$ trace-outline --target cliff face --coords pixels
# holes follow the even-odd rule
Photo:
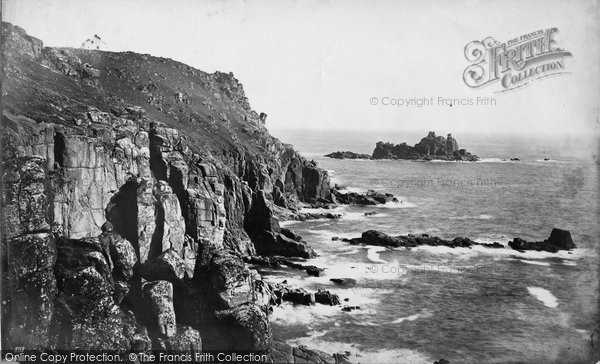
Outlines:
[[[152,348],[198,350],[202,348],[270,350],[272,339],[267,317],[270,293],[258,274],[247,269],[240,258],[251,255],[273,253],[308,257],[315,255],[309,247],[282,235],[272,211],[273,203],[288,209],[301,202],[332,201],[328,173],[302,157],[291,147],[270,136],[264,125],[267,116],[251,109],[242,87],[232,74],[217,72],[209,74],[169,59],[133,53],[117,53],[78,49],[48,48],[18,27],[2,23],[4,66],[2,132],[3,196],[2,247],[4,295],[2,337],[4,347],[140,350]]]

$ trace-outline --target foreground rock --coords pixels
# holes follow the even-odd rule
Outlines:
[[[279,304],[283,301],[287,301],[295,304],[306,305],[313,305],[316,303],[332,306],[340,305],[341,303],[339,296],[329,291],[320,289],[316,292],[310,292],[302,288],[296,288],[290,287],[287,283],[274,283],[269,285],[275,297],[275,303]]]
[[[313,265],[307,265],[299,263],[294,262],[288,259],[280,257],[265,257],[256,256],[252,257],[245,257],[244,259],[247,263],[262,266],[274,268],[278,268],[282,266],[286,266],[295,269],[299,270],[304,271],[309,275],[317,277],[323,273],[324,269],[317,267]]]
[[[318,350],[312,350],[303,345],[297,347],[293,347],[288,344],[280,342],[274,342],[268,355],[268,363],[309,363],[332,364],[341,364],[350,363],[347,360],[348,353],[341,353],[338,355],[333,356]]]
[[[460,247],[467,248],[478,245],[488,248],[502,248],[505,246],[497,242],[491,243],[480,243],[467,238],[458,237],[451,240],[447,240],[434,236],[429,236],[428,234],[391,236],[382,232],[375,230],[369,230],[362,233],[361,238],[353,238],[349,239],[345,238],[340,239],[335,237],[331,240],[339,240],[353,244],[361,244],[391,247],[403,247],[410,248],[424,245],[431,246],[444,246],[452,248]],[[518,238],[508,243],[511,248],[521,251],[532,250],[554,252],[561,250],[570,250],[576,248],[572,240],[570,232],[568,231],[555,228],[548,239],[540,242],[528,242]]]
[[[460,161],[478,161],[479,157],[468,152],[464,149],[459,149],[457,141],[449,133],[447,138],[440,136],[436,136],[435,132],[430,131],[428,135],[420,140],[421,141],[413,146],[404,143],[398,144],[378,142],[371,156],[350,152],[337,152],[331,153],[325,156],[332,158],[345,159],[397,159],[420,160],[437,160]]]

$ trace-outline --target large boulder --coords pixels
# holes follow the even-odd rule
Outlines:
[[[568,230],[564,230],[556,228],[552,229],[550,236],[547,241],[550,244],[555,245],[558,249],[569,250],[577,247],[573,242],[571,234]]]
[[[318,290],[315,294],[315,301],[318,303],[332,306],[342,304],[338,295],[325,290]]]
[[[401,242],[394,237],[388,235],[379,231],[373,230],[369,230],[362,233],[361,238],[365,244],[383,246],[388,246],[397,247],[401,246]]]

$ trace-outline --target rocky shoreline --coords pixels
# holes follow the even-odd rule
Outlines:
[[[464,149],[459,149],[457,141],[449,133],[446,138],[436,135],[434,131],[430,131],[427,136],[421,139],[420,142],[411,147],[405,143],[398,144],[379,142],[376,143],[376,147],[371,155],[352,152],[350,151],[337,151],[324,156],[337,159],[371,159],[375,160],[384,159],[421,160],[427,161],[432,160],[461,161],[467,161],[472,162],[479,161],[479,157],[468,152]]]
[[[282,264],[317,276],[323,271],[317,267],[288,259],[315,257],[315,251],[299,236],[279,225],[278,217],[299,220],[342,217],[334,212],[302,212],[305,208],[328,210],[345,203],[374,205],[393,202],[393,196],[378,193],[344,194],[330,184],[327,172],[269,134],[265,126],[267,115],[251,109],[240,82],[230,73],[206,73],[173,60],[135,53],[47,47],[18,27],[2,22],[4,62],[2,132],[3,201],[2,242],[2,344],[5,349],[21,347],[43,350],[106,350],[114,352],[169,350],[196,352],[208,350],[245,350],[266,353],[273,362],[344,362],[346,353],[332,355],[275,341],[269,323],[270,308],[277,297],[291,299],[295,288],[271,287],[249,264]],[[335,296],[327,292],[314,292],[315,303],[337,303]]]
[[[328,354],[302,346],[292,347],[273,338],[268,314],[280,303],[338,305],[343,312],[361,309],[334,292],[323,290],[312,292],[280,282],[266,282],[254,267],[285,267],[313,276],[323,276],[324,269],[308,263],[317,254],[303,238],[279,224],[279,220],[343,219],[333,208],[342,205],[374,206],[399,202],[393,195],[372,191],[364,193],[344,192],[340,186],[331,186],[328,173],[267,132],[266,115],[251,109],[241,84],[231,73],[216,72],[209,74],[173,60],[140,54],[48,47],[19,27],[2,22],[4,70],[2,129],[3,206],[2,237],[2,345],[6,350],[21,347],[49,350],[81,349],[122,352],[244,350],[266,353],[272,362],[346,363],[349,353]],[[371,158],[477,160],[475,156],[458,147],[454,139],[437,137],[432,133],[414,147],[379,143]],[[356,239],[341,239],[353,244],[409,247],[423,245],[502,247],[459,238],[449,241],[427,235],[395,237],[371,230]],[[568,231],[555,229],[547,241],[529,242],[516,238],[509,244],[513,249],[555,251],[575,248]],[[356,284],[351,278],[335,277],[329,280],[340,287]],[[334,157],[364,158],[343,152]]]

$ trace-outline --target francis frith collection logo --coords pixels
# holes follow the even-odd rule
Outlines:
[[[480,41],[472,41],[466,45],[464,51],[466,59],[472,63],[464,70],[463,80],[470,88],[477,88],[498,82],[501,86],[500,92],[515,89],[526,85],[538,79],[554,75],[567,73],[565,62],[565,58],[572,56],[569,51],[559,48],[554,37],[558,30],[557,28],[549,28],[536,31],[522,35],[501,43],[490,37]]]

